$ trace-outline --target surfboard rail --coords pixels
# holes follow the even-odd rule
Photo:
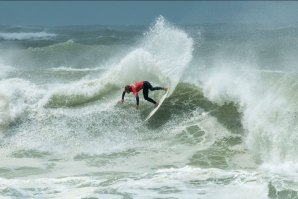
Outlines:
[[[168,97],[169,91],[171,89],[168,88],[166,92],[162,97],[158,103],[160,104],[152,110],[145,120],[146,121],[147,121],[152,117],[162,104],[167,97]]]

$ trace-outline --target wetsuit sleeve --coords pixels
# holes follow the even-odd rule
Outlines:
[[[139,104],[139,96],[136,96],[136,100],[138,106]]]
[[[123,91],[122,96],[122,100],[124,100],[125,92],[126,91]]]

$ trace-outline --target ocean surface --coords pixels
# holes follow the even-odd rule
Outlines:
[[[220,24],[176,25],[159,16],[150,26],[78,26],[56,27],[28,26],[0,26],[0,199],[44,198],[103,199],[175,199],[298,199],[298,26],[268,27],[260,25]],[[124,104],[119,103],[124,86],[141,80],[150,81],[153,86],[166,86],[171,88],[170,95],[149,122],[143,121],[155,106],[144,100],[140,91],[140,110],[135,110],[135,96],[126,94]],[[165,91],[153,91],[148,94],[157,101]]]

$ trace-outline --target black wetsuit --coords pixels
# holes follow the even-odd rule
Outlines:
[[[157,90],[164,90],[164,88],[162,87],[154,87],[149,83],[151,82],[145,81],[144,82],[143,89],[143,93],[144,99],[154,104],[156,104],[156,100],[155,102],[152,98],[148,97],[148,90],[152,90],[150,91]]]

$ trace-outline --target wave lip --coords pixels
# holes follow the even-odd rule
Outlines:
[[[144,33],[144,37],[135,49],[127,53],[127,55],[121,59],[121,61],[105,74],[105,78],[109,81],[118,82],[118,85],[124,86],[122,85],[130,84],[136,81],[144,80],[148,80],[154,83],[159,83],[172,88],[170,94],[174,90],[180,79],[181,75],[192,59],[193,45],[193,40],[188,36],[186,32],[175,27],[166,21],[161,15],[151,27],[150,27],[148,32]]]
[[[0,39],[5,40],[48,40],[52,39],[52,38],[57,36],[57,35],[53,33],[41,32],[16,32],[10,33],[0,32]]]

